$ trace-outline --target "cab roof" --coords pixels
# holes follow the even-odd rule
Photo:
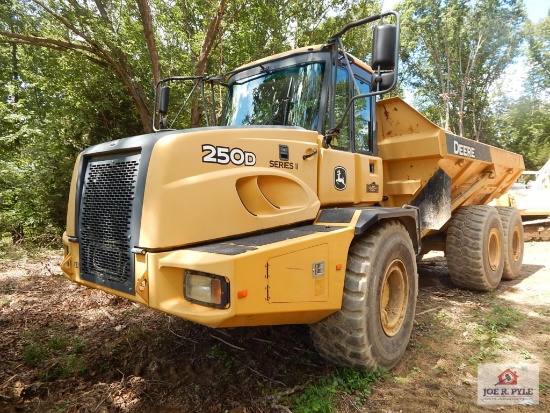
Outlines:
[[[287,51],[273,55],[257,60],[242,65],[226,74],[230,77],[235,73],[241,72],[249,68],[255,67],[271,61],[281,60],[291,56],[310,53],[316,53],[330,50],[331,45],[326,44],[316,45],[303,47]],[[351,62],[369,72],[373,74],[373,69],[367,64],[349,53],[345,53],[349,56]]]

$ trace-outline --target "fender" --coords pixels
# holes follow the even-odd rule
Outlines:
[[[387,219],[397,219],[404,225],[408,232],[413,243],[413,247],[418,254],[421,248],[419,209],[414,206],[406,205],[402,208],[392,207],[375,207],[377,206],[361,207],[327,208],[320,211],[315,223],[318,224],[350,224],[357,210],[361,213],[355,225],[355,235],[360,235],[364,233],[371,227],[379,221]]]

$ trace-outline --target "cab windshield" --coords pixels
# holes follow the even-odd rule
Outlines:
[[[230,83],[223,115],[220,124],[230,126],[251,125],[276,125],[299,126],[312,130],[316,130],[319,119],[319,113],[324,67],[324,63],[311,63],[302,65],[267,71],[258,75],[235,81]]]

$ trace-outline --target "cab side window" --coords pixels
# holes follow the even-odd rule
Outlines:
[[[355,152],[370,152],[371,150],[370,146],[371,126],[371,98],[359,98],[354,101],[354,134]],[[357,85],[359,89],[359,93],[354,87],[355,95],[368,93],[371,91],[370,84],[366,81],[356,76],[355,79]]]
[[[363,153],[372,153],[372,126],[371,122],[372,112],[371,102],[373,98],[360,98],[354,101],[353,105],[345,119],[342,127],[338,136],[332,139],[331,146],[334,149]],[[335,103],[334,107],[335,115],[335,123],[341,120],[351,96],[366,94],[371,92],[370,82],[366,79],[370,75],[365,71],[352,63],[353,79],[350,78],[348,70],[344,65],[337,68],[336,79]],[[328,130],[328,113],[327,111],[326,128]]]
[[[337,70],[336,89],[335,96],[335,121],[338,122],[342,117],[349,101],[349,81],[348,70],[343,67],[338,67]],[[331,145],[332,148],[341,150],[350,151],[350,127],[349,116],[347,116],[341,129],[338,137],[332,140]]]

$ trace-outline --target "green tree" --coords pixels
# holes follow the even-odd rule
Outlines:
[[[152,22],[146,18],[147,7],[137,7],[135,3],[125,2],[120,3],[100,0],[94,2],[60,1],[25,0],[19,1],[7,0],[10,12],[1,14],[0,33],[0,42],[15,45],[37,46],[52,49],[64,53],[69,52],[79,59],[85,59],[97,65],[108,69],[115,74],[133,100],[145,131],[150,130],[151,118],[149,100],[143,85],[146,78],[151,78],[151,64],[145,66],[142,60],[134,57],[147,56],[155,69],[156,53],[149,48],[150,54],[145,51],[151,42],[135,41],[142,37],[143,28]],[[139,5],[146,1],[140,0]],[[145,29],[146,37],[149,32]]]
[[[9,80],[2,91],[0,106],[0,233],[11,233],[13,240],[17,242],[23,238],[48,241],[60,235],[59,229],[64,225],[70,176],[76,155],[88,145],[141,132],[140,122],[133,110],[132,102],[115,77],[91,63],[81,62],[79,66],[73,64],[68,54],[60,56],[56,51],[17,46],[18,76]],[[13,73],[9,64],[0,74]]]
[[[89,2],[78,0],[0,0],[0,237],[10,233],[15,241],[35,237],[57,237],[64,224],[70,176],[76,155],[88,145],[150,131],[153,115],[151,106],[155,83],[162,77],[186,74],[221,74],[246,62],[298,46],[323,42],[350,20],[364,17],[380,6],[378,1],[372,6],[365,0],[355,3],[350,0],[290,0],[283,2],[256,0],[177,0],[171,3],[160,0],[96,0]],[[350,36],[349,49],[362,58],[365,40]],[[202,122],[200,111],[195,110],[187,122],[196,124]]]
[[[484,141],[483,129],[490,104],[489,93],[491,88],[512,62],[519,49],[521,41],[521,29],[526,17],[522,0],[478,0],[474,2],[466,0],[405,0],[400,6],[403,16],[403,51],[402,58],[405,63],[408,85],[415,89],[415,94],[428,116],[445,128],[472,139]]]
[[[512,97],[495,99],[492,120],[493,134],[497,140],[497,144],[515,152],[521,153],[524,157],[526,169],[537,170],[545,164],[550,157],[550,23],[550,15],[538,23],[528,22],[524,30],[526,42],[525,47],[525,59],[521,61],[523,65],[520,70],[522,74],[527,73],[522,94],[518,98]]]
[[[523,155],[526,169],[531,170],[538,170],[550,159],[550,102],[530,94],[525,94],[516,99],[502,98],[495,102],[491,119],[490,127],[493,133],[493,139],[491,143],[509,150]]]
[[[550,91],[550,9],[545,19],[538,23],[528,22],[525,29],[527,44],[527,56],[531,67],[527,81],[528,88],[535,93],[546,92]]]

